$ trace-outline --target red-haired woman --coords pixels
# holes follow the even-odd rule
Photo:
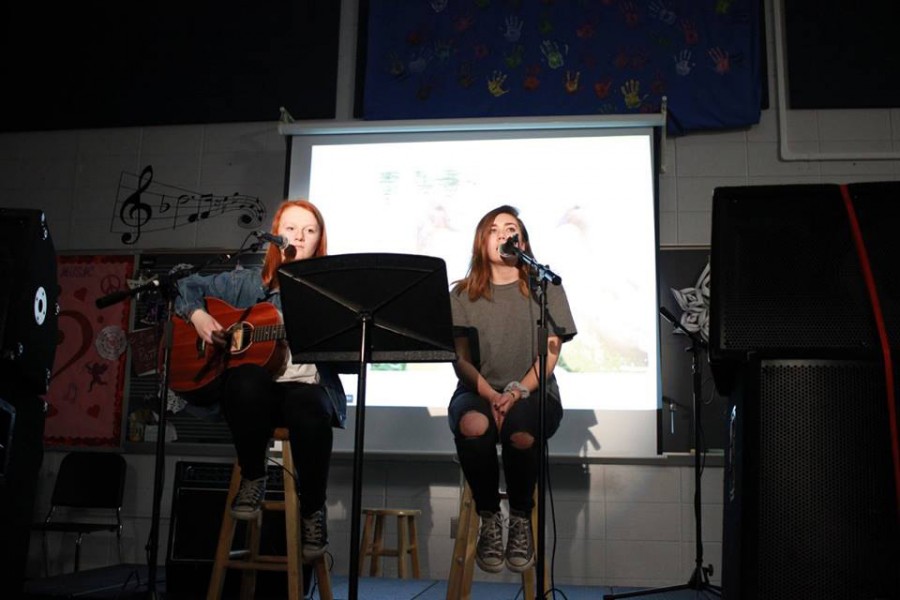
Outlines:
[[[283,368],[274,376],[262,366],[247,363],[228,369],[205,390],[202,398],[191,397],[192,402],[218,403],[231,431],[242,476],[241,487],[231,507],[234,518],[249,520],[258,517],[265,492],[267,449],[275,427],[285,426],[290,429],[292,450],[298,473],[298,490],[301,498],[302,554],[308,560],[322,556],[327,544],[326,488],[333,441],[333,427],[343,427],[346,415],[346,398],[336,371],[327,364],[292,364],[289,356]],[[179,282],[175,311],[193,325],[199,337],[207,343],[225,344],[225,329],[206,309],[204,298],[216,297],[236,308],[248,308],[260,302],[268,302],[281,309],[277,270],[283,263],[326,255],[327,241],[324,221],[318,209],[307,200],[288,200],[280,205],[273,220],[272,233],[286,238],[288,244],[284,249],[269,245],[262,269],[242,268],[213,275],[192,275]]]
[[[478,336],[478,365],[473,364],[474,349],[468,347],[468,337],[457,336],[456,347],[459,357],[454,366],[459,382],[450,402],[448,416],[461,466],[471,488],[481,523],[476,553],[476,563],[486,572],[499,572],[505,566],[515,572],[524,571],[534,563],[534,544],[531,531],[531,516],[538,463],[538,333],[536,324],[540,316],[540,306],[532,291],[527,267],[512,253],[499,251],[501,246],[516,234],[520,251],[532,256],[527,230],[513,206],[499,206],[482,217],[476,228],[469,268],[465,278],[455,283],[450,297],[454,328],[476,329]],[[556,432],[562,417],[562,407],[557,383],[552,373],[560,354],[561,345],[577,334],[563,286],[547,286],[548,322],[545,429],[547,437]],[[500,506],[498,464],[495,446],[499,443],[502,449],[502,460],[509,505],[508,538],[505,552],[503,545],[503,518]]]

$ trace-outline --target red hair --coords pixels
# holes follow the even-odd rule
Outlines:
[[[489,258],[489,249],[487,244],[495,218],[501,214],[510,214],[515,218],[522,234],[522,240],[525,245],[524,252],[531,257],[532,253],[527,230],[518,215],[518,209],[508,205],[502,205],[492,210],[483,216],[477,224],[472,247],[472,254],[466,278],[454,282],[453,292],[461,294],[465,290],[468,294],[469,301],[474,301],[480,298],[491,299],[491,274]],[[519,277],[519,288],[523,296],[529,296],[528,281],[528,274],[526,268],[520,261],[518,265]]]
[[[327,239],[325,223],[321,213],[317,207],[307,200],[303,199],[283,201],[279,206],[272,220],[271,233],[277,234],[282,216],[285,210],[290,207],[298,207],[306,210],[314,215],[320,230],[320,238],[313,257],[325,256],[327,252]],[[281,251],[277,246],[270,244],[267,250],[261,273],[263,284],[273,289],[278,288],[277,271],[283,263]]]

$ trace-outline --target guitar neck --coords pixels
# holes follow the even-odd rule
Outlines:
[[[285,328],[283,324],[273,324],[275,325],[258,326],[253,329],[252,340],[253,342],[280,340],[286,338]]]

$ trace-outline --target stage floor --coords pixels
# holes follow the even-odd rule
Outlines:
[[[147,598],[147,566],[123,564],[47,578],[26,581],[23,598],[30,600],[58,600],[64,598],[90,600]],[[447,581],[442,580],[402,580],[394,578],[361,577],[358,584],[358,598],[364,600],[446,600]],[[557,598],[561,600],[603,600],[605,595],[637,591],[637,588],[560,585],[555,595],[547,594],[548,599]],[[473,582],[472,598],[476,600],[522,600],[521,585],[509,583]],[[169,600],[193,600],[203,597],[203,590],[166,590],[165,567],[159,567],[157,574],[157,598]],[[638,596],[647,600],[675,600],[718,597],[712,594],[693,590],[684,590],[676,592],[652,593]],[[348,596],[348,577],[335,575],[331,578],[335,600],[346,600]],[[283,590],[265,590],[266,586],[261,580],[256,600],[284,600]],[[317,590],[313,587],[311,599],[319,598]],[[227,593],[224,598],[234,598],[237,594]],[[285,577],[280,573],[274,575]]]

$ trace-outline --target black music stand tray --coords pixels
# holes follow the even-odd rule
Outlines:
[[[366,364],[382,362],[448,362],[456,359],[453,336],[446,265],[442,259],[428,256],[382,253],[324,256],[284,264],[278,271],[285,327],[293,362],[298,363],[333,362],[359,362],[355,432],[349,582],[349,599],[356,600],[358,591],[362,463],[364,448]]]

